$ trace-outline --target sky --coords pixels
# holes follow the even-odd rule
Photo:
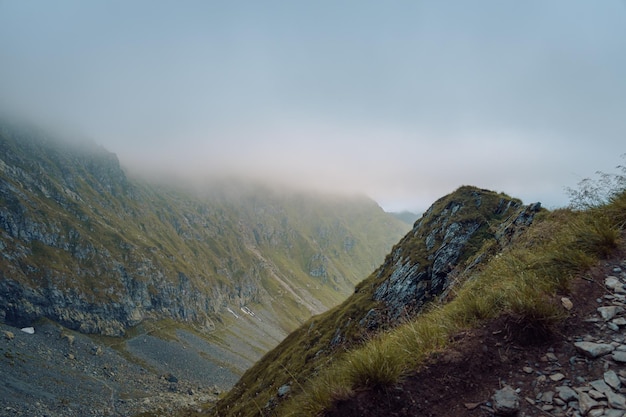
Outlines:
[[[388,211],[423,211],[435,200],[463,185],[476,185],[556,209],[569,203],[564,189],[599,171],[611,172],[626,152],[626,0],[472,0],[393,0],[237,1],[101,0],[0,0],[0,113],[89,138],[115,153],[129,172],[191,179],[238,175],[334,192],[366,193]]]

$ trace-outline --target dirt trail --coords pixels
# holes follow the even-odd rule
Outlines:
[[[605,341],[620,345],[616,340],[626,340],[626,328],[612,329],[598,315],[597,307],[612,303],[611,296],[605,286],[605,278],[616,274],[626,281],[626,252],[624,248],[612,258],[602,262],[587,274],[576,279],[570,294],[556,295],[556,303],[565,295],[574,303],[569,317],[550,332],[546,332],[541,326],[533,326],[510,317],[503,317],[458,335],[447,350],[430,359],[422,368],[395,386],[374,388],[358,392],[351,398],[337,402],[324,417],[406,417],[410,416],[431,417],[451,416],[462,417],[493,417],[492,398],[495,392],[507,384],[519,393],[520,409],[516,416],[577,416],[577,401],[562,404],[545,393],[557,393],[560,386],[569,386],[578,390],[603,377],[604,372],[611,369],[626,376],[626,366],[606,358],[588,359],[575,348],[574,342],[582,340]]]

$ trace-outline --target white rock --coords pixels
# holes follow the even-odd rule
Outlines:
[[[21,328],[21,331],[28,334],[34,334],[35,332],[35,331],[34,327],[24,327],[26,328]]]
[[[569,311],[570,310],[573,308],[573,304],[571,300],[570,299],[566,297],[562,297],[561,299],[561,303],[564,308]]]

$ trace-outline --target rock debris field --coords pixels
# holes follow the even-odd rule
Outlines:
[[[197,369],[199,373],[214,366],[192,355],[193,351],[204,347],[191,335],[183,335],[186,339],[177,360],[185,360],[185,366],[172,362],[173,357],[164,350],[165,342],[146,336],[139,337],[140,343],[134,343],[131,350],[136,356],[145,358],[145,363],[127,360],[123,353],[99,343],[99,339],[66,330],[54,323],[36,325],[34,335],[0,323],[0,416],[81,416],[129,416],[148,411],[157,415],[169,416],[184,408],[196,408],[203,404],[213,402],[223,389],[203,382],[201,376],[185,370]],[[224,384],[232,384],[230,373],[225,370]]]
[[[541,358],[539,363],[529,364],[521,369],[524,373],[536,376],[534,392],[522,393],[508,385],[495,393],[491,402],[486,403],[497,415],[517,415],[521,407],[520,403],[524,402],[546,415],[559,416],[621,417],[626,415],[626,338],[625,333],[626,315],[626,261],[622,261],[621,265],[611,268],[612,275],[604,277],[605,294],[595,300],[598,305],[594,314],[583,319],[594,326],[590,333],[571,338],[565,344],[574,347],[575,353],[568,357],[564,355],[568,350],[557,356],[552,348]],[[574,308],[569,298],[562,298],[564,308]],[[534,415],[527,412],[522,415]]]

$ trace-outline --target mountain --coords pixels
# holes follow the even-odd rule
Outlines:
[[[64,141],[33,128],[5,124],[0,125],[0,322],[17,327],[30,326],[45,318],[70,330],[130,340],[139,333],[159,335],[155,328],[167,333],[164,339],[177,339],[182,328],[210,338],[217,362],[237,375],[315,313],[319,314],[344,300],[363,277],[379,264],[407,227],[366,197],[342,197],[274,188],[235,181],[191,186],[160,185],[127,176],[114,154],[93,143]]]
[[[623,303],[624,262],[623,242],[626,208],[623,175],[602,177],[594,190],[614,184],[618,189],[592,197],[582,189],[585,206],[549,211],[501,193],[465,185],[438,200],[409,227],[365,197],[340,197],[284,190],[236,181],[200,185],[159,185],[126,176],[115,155],[92,143],[68,143],[34,130],[4,125],[0,126],[0,300],[0,400],[8,413],[27,415],[212,415],[216,416],[421,415],[473,415],[476,406],[489,413],[487,396],[494,389],[508,394],[511,374],[527,390],[537,390],[538,380],[525,369],[544,361],[547,340],[567,342],[591,336],[594,325],[606,334],[595,334],[593,340],[606,340],[624,321],[584,320],[582,315],[613,310]],[[574,348],[554,351],[574,367],[588,360],[575,357]],[[567,369],[549,363],[550,372]],[[597,299],[609,305],[599,310]],[[587,336],[577,333],[585,325]]]
[[[303,390],[300,382],[312,379],[326,368],[332,367],[344,352],[351,350],[418,315],[431,303],[446,297],[460,275],[479,268],[488,257],[497,253],[512,239],[531,225],[536,214],[542,210],[540,204],[525,206],[518,200],[503,194],[464,185],[454,192],[436,201],[415,224],[412,230],[395,245],[383,263],[355,288],[354,294],[340,305],[307,321],[245,373],[232,390],[218,403],[214,413],[220,416],[234,416],[283,415],[279,410],[284,399]],[[249,406],[256,403],[260,408]]]
[[[436,201],[389,253],[382,264],[355,288],[355,293],[337,307],[311,318],[247,371],[228,394],[202,412],[215,416],[357,416],[526,415],[553,410],[556,416],[577,409],[597,407],[600,414],[605,402],[589,407],[582,397],[579,403],[552,403],[552,393],[565,389],[586,392],[601,381],[608,366],[622,372],[623,363],[593,356],[581,348],[613,340],[610,350],[624,342],[619,325],[625,322],[606,311],[622,313],[626,258],[624,239],[626,220],[626,193],[623,175],[600,174],[600,181],[585,180],[579,196],[588,204],[550,212],[537,203],[527,205],[504,194],[465,185]],[[196,411],[188,410],[180,415],[197,416]],[[597,194],[585,192],[591,187]],[[607,399],[616,393],[607,391]]]
[[[390,214],[397,218],[398,219],[408,224],[413,225],[415,221],[419,219],[420,215],[412,212],[407,211],[404,211],[400,212],[391,212]]]

